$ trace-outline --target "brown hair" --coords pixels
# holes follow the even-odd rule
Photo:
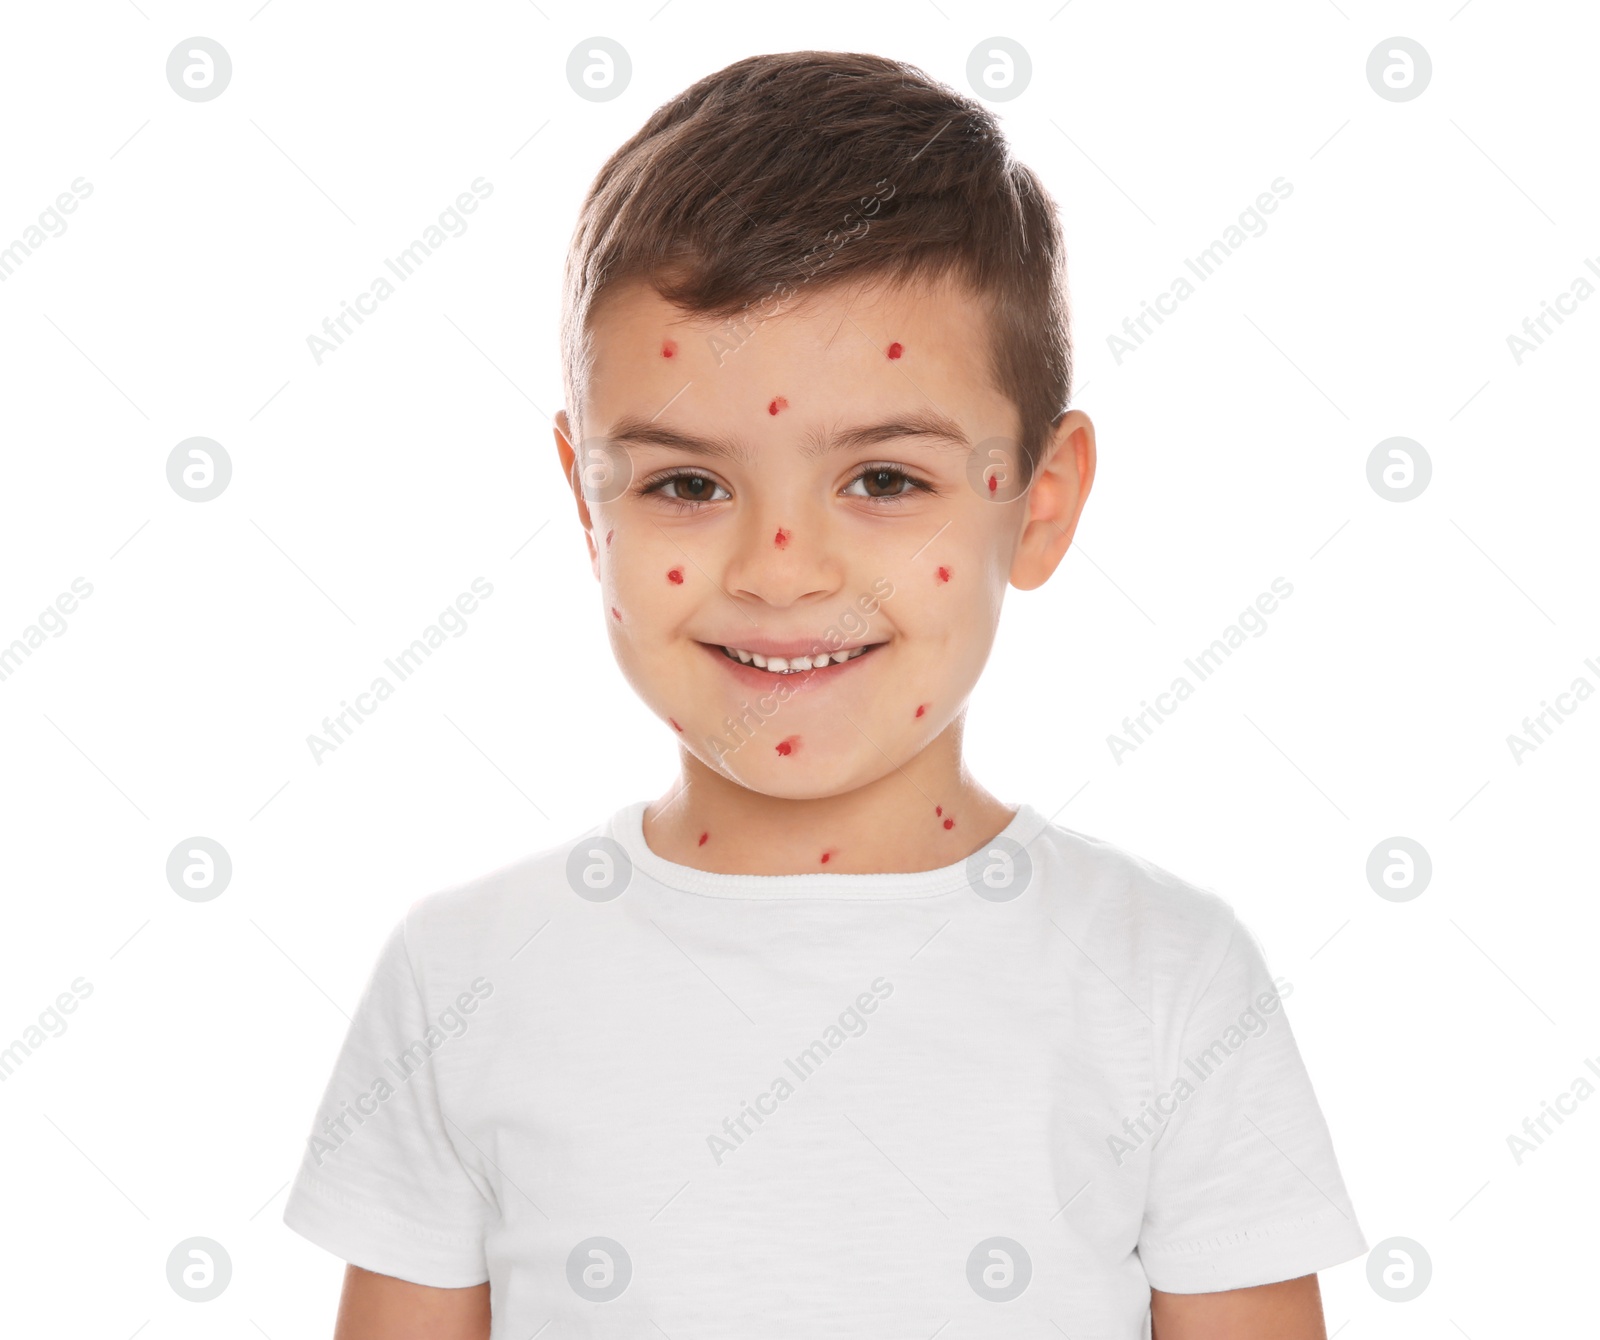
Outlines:
[[[602,167],[585,198],[566,260],[561,337],[568,416],[577,420],[590,361],[587,322],[606,294],[640,281],[689,314],[730,322],[716,342],[735,349],[748,320],[790,300],[847,281],[929,282],[954,274],[983,303],[990,317],[990,372],[994,385],[1017,405],[1025,479],[1071,394],[1071,341],[1064,247],[1054,205],[1035,173],[1014,159],[991,112],[910,65],[870,54],[803,51],[748,57],[700,80],[657,109]]]

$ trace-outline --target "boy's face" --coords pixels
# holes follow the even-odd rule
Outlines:
[[[1016,471],[1018,411],[988,380],[988,320],[965,291],[953,285],[824,289],[752,328],[688,318],[643,285],[613,292],[591,319],[593,364],[579,414],[580,442],[563,410],[556,418],[563,470],[573,483],[602,594],[601,609],[619,665],[638,694],[700,762],[749,789],[786,799],[835,795],[878,780],[911,760],[958,718],[990,652],[1006,586],[1039,586],[1064,555],[1094,471],[1093,429],[1081,412],[1065,415],[1027,492],[1020,492]],[[739,654],[806,658],[809,668],[763,668]]]

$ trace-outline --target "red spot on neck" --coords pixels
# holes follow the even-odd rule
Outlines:
[[[668,580],[674,584],[683,584],[684,578],[681,569],[673,568],[667,574]]]
[[[616,607],[611,607],[611,613],[616,620],[621,621],[622,616]]]
[[[995,475],[992,474],[988,476],[988,489],[991,493],[996,491],[998,482]]]
[[[769,415],[776,415],[782,410],[788,408],[789,403],[785,397],[779,396],[773,399],[769,404],[768,409]]]
[[[777,753],[781,756],[787,756],[794,752],[800,743],[800,738],[797,734],[781,740],[775,747]]]
[[[943,827],[947,830],[953,828],[955,821],[951,818],[945,818],[943,822]]]
[[[675,720],[675,719],[669,716],[668,721],[675,731],[682,732],[682,728]]]
[[[699,837],[697,845],[703,846],[709,838],[709,832],[702,832]]]
[[[951,576],[949,568],[941,565],[937,570],[937,579],[941,582],[948,582]]]
[[[674,357],[678,350],[676,342],[670,339],[663,341],[661,348],[661,355],[665,358],[670,358]]]
[[[903,346],[899,341],[891,343],[888,347],[887,356],[891,359],[897,359],[901,357],[903,352]]]
[[[828,863],[831,858],[832,852],[830,851],[824,851],[820,858],[820,862],[824,864]]]
[[[916,717],[920,717],[925,714],[926,704],[921,704],[917,706],[914,715]]]
[[[776,531],[773,542],[775,546],[781,548],[786,545],[790,537],[789,532],[781,528]]]
[[[613,529],[607,531],[605,538],[605,545],[609,547],[615,530]]]

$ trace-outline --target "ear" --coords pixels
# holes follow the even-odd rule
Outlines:
[[[1093,423],[1081,411],[1071,410],[1058,417],[1028,486],[1028,512],[1009,575],[1011,585],[1023,591],[1040,587],[1054,572],[1067,551],[1093,481],[1097,461]]]
[[[583,493],[580,472],[571,438],[571,429],[567,413],[564,408],[557,412],[554,421],[554,436],[562,472],[573,494],[579,519],[584,532],[594,574],[599,579],[598,552],[593,533],[593,526],[587,502]]]

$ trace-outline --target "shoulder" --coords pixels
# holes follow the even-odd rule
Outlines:
[[[1085,952],[1118,964],[1157,996],[1169,991],[1176,997],[1169,1004],[1191,1003],[1241,941],[1250,938],[1230,903],[1214,889],[1165,868],[1111,841],[1048,822],[1029,846],[1038,853],[1040,885],[1058,928],[1069,931]]]
[[[419,897],[407,909],[397,930],[419,981],[442,973],[455,977],[477,965],[506,961],[573,896],[568,877],[569,858],[577,844],[605,830],[602,822],[568,838]]]

